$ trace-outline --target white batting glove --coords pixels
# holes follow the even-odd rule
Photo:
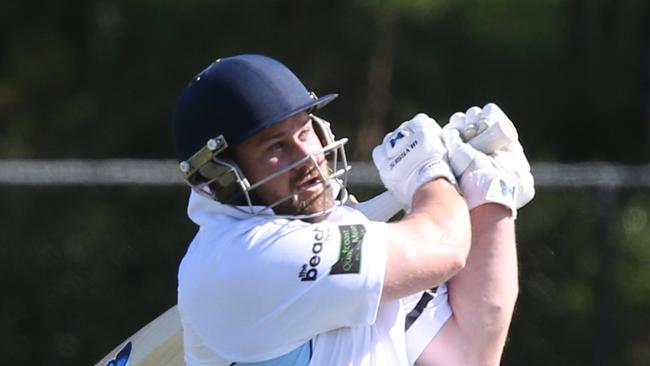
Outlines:
[[[410,207],[413,195],[417,189],[425,183],[442,176],[455,184],[454,176],[447,162],[447,152],[441,137],[442,130],[435,120],[420,112],[410,120],[403,123],[394,131],[386,135],[382,143],[374,148],[372,154],[373,160],[384,186],[391,192],[396,200],[405,207]]]
[[[489,202],[501,204],[510,209],[515,218],[518,210],[535,197],[534,180],[530,171],[530,166],[526,158],[512,123],[499,107],[491,103],[482,108],[472,107],[465,113],[456,113],[450,119],[450,123],[443,128],[443,137],[449,153],[450,164],[460,182],[460,186],[470,209]],[[490,127],[500,125],[500,129]]]

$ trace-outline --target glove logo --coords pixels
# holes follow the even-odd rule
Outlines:
[[[411,149],[413,149],[418,145],[418,141],[416,140],[412,142],[410,146],[404,149],[394,160],[390,162],[389,167],[391,171],[401,160],[405,158],[407,154],[411,152]]]
[[[511,195],[514,200],[516,187],[514,186],[510,187],[502,180],[500,180],[501,192],[503,196],[506,196]]]
[[[405,137],[405,136],[400,130],[396,135],[395,137],[389,139],[389,141],[392,149],[393,147],[394,149],[396,142],[400,139]]]

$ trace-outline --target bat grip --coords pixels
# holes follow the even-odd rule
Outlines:
[[[490,121],[492,120],[482,119],[479,123],[488,125],[483,131],[467,141],[474,148],[486,154],[490,154],[497,150],[498,150],[517,140],[518,138],[517,132],[514,126],[510,121],[504,120]]]

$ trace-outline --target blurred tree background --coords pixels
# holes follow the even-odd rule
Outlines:
[[[321,113],[333,123],[337,135],[350,137],[349,152],[355,160],[367,160],[369,151],[383,134],[421,110],[444,124],[453,112],[492,101],[499,103],[517,125],[530,161],[559,162],[606,161],[636,165],[647,164],[650,153],[650,3],[646,0],[334,0],[326,2],[290,0],[229,1],[11,0],[0,3],[0,159],[39,159],[172,158],[170,120],[176,96],[187,81],[216,58],[241,53],[264,53],[289,65],[318,95],[337,91],[341,97]],[[20,365],[87,365],[95,363],[122,340],[175,303],[176,267],[195,228],[184,215],[188,190],[182,186],[137,186],[121,187],[0,185],[0,269],[3,280],[0,340],[4,363]],[[591,189],[538,189],[537,198],[519,214],[521,292],[503,365],[650,365],[650,199],[647,189]]]

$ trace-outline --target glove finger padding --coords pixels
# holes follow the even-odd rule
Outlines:
[[[451,167],[456,177],[461,177],[464,172],[468,168],[475,158],[478,152],[469,145],[463,142],[460,136],[460,131],[447,124],[443,129],[443,134],[442,134],[445,145],[448,151],[448,159]]]
[[[458,129],[456,130],[463,131],[466,127],[466,117],[465,113],[461,112],[456,112],[450,117],[449,122],[449,123],[444,127]]]
[[[382,144],[375,147],[372,153],[373,160],[378,170],[383,184],[394,196],[398,201],[406,207],[410,206],[414,192],[423,184],[436,178],[443,177],[455,183],[454,177],[446,160],[446,149],[441,138],[441,129],[436,122],[425,114],[420,113],[410,120],[401,124],[396,130],[386,135]]]
[[[500,120],[505,121],[512,123],[500,107],[499,107],[494,103],[488,103],[482,108],[481,118],[487,119],[489,120],[496,121]]]
[[[471,126],[476,127],[478,127],[478,124],[481,118],[482,110],[482,109],[476,106],[473,106],[468,109],[465,113],[466,118],[465,119],[465,126],[466,128]]]

